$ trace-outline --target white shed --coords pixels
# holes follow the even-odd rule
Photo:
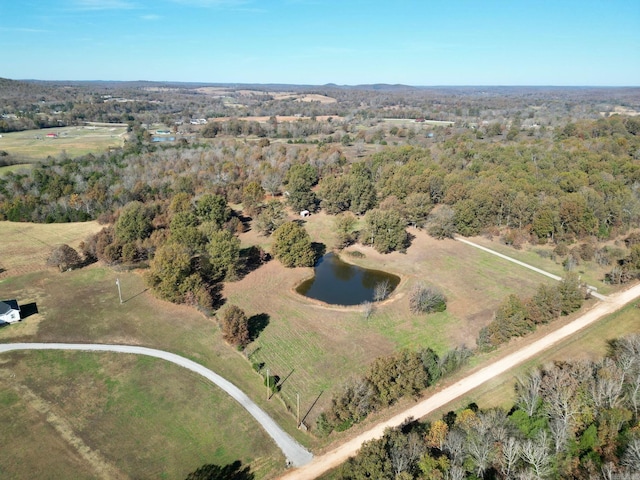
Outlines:
[[[9,300],[5,301],[0,301],[0,323],[13,323],[21,320],[20,313],[20,309],[16,300]]]

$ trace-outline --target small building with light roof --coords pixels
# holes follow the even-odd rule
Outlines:
[[[0,301],[0,324],[5,323],[13,323],[17,322],[21,320],[20,309],[18,305],[17,300],[8,300],[4,301]]]

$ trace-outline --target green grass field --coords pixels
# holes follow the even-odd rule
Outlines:
[[[198,376],[169,363],[152,358],[106,353],[54,352],[15,352],[3,355],[0,382],[0,422],[3,426],[3,437],[12,441],[0,450],[0,476],[13,479],[32,478],[37,471],[40,478],[114,478],[107,473],[116,472],[122,478],[155,478],[179,479],[206,463],[225,465],[239,460],[261,478],[284,463],[284,458],[269,437],[239,404],[229,400],[226,394]],[[220,424],[234,425],[236,435],[228,435]]]
[[[121,147],[124,142],[124,135],[127,129],[121,126],[73,126],[69,127],[52,128],[5,133],[0,139],[0,149],[18,158],[39,159],[44,159],[50,156],[55,157],[62,154],[72,156],[78,156],[90,153],[99,153],[107,150],[111,147]],[[47,137],[48,134],[57,134],[56,138]]]

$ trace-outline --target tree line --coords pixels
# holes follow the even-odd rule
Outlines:
[[[430,347],[416,351],[402,350],[392,355],[378,358],[369,366],[368,370],[363,376],[350,379],[332,399],[329,408],[318,416],[316,427],[321,435],[327,435],[334,431],[343,431],[362,421],[372,412],[390,406],[404,396],[419,396],[428,386],[432,385],[439,379],[455,371],[464,365],[473,352],[464,347],[459,347],[448,352],[440,358]]]
[[[481,409],[474,403],[458,411],[450,411],[441,418],[430,422],[416,422],[411,419],[397,429],[388,429],[381,439],[366,442],[357,455],[341,466],[333,478],[351,480],[370,478],[396,480],[469,479],[556,479],[564,478],[585,479],[635,479],[640,469],[640,432],[638,425],[640,398],[640,335],[634,334],[610,342],[609,354],[598,361],[556,362],[533,370],[518,380],[515,387],[516,401],[511,408]]]

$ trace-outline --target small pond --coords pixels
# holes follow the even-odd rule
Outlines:
[[[375,288],[377,284],[388,281],[390,294],[400,282],[400,277],[382,271],[366,269],[340,261],[340,257],[332,252],[322,256],[316,264],[314,277],[301,283],[296,289],[299,294],[331,304],[342,305],[358,305],[366,301],[373,301]]]

